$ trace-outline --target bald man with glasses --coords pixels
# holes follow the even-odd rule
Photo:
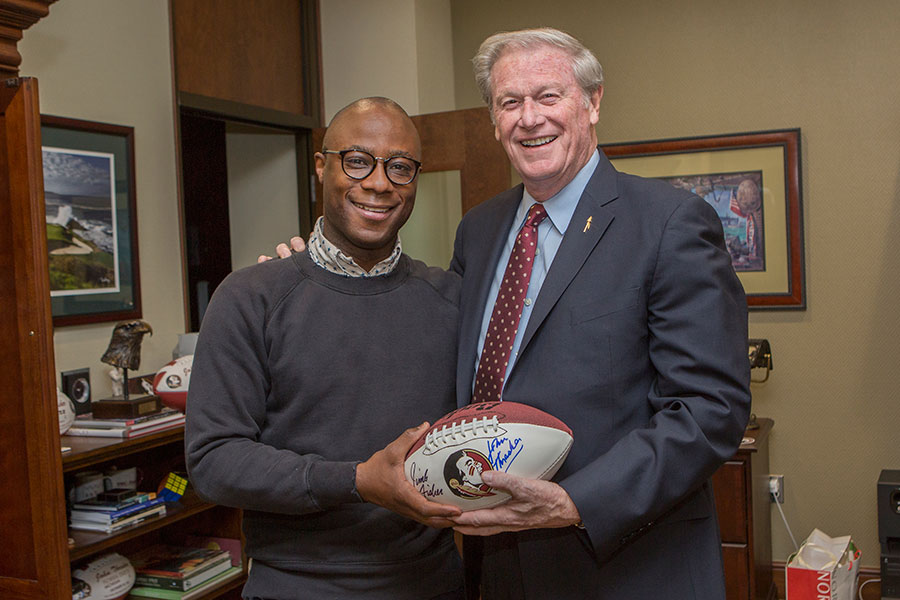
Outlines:
[[[379,600],[457,600],[463,597],[462,567],[447,519],[459,515],[458,508],[428,502],[405,480],[401,466],[408,449],[422,431],[425,421],[455,409],[456,345],[460,277],[428,266],[402,253],[398,233],[413,209],[422,148],[414,125],[400,106],[382,97],[357,101],[336,114],[326,133],[323,150],[315,155],[316,172],[323,185],[323,217],[317,221],[306,252],[236,271],[218,287],[205,314],[196,350],[187,414],[186,451],[190,479],[200,495],[216,503],[242,508],[246,552],[253,562],[243,594],[245,599],[349,598]]]

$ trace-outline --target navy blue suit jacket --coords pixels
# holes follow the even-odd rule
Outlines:
[[[585,528],[536,530],[490,537],[485,542],[484,572],[485,600],[504,597],[520,586],[527,598],[725,598],[720,543],[709,477],[739,447],[750,408],[746,299],[725,247],[721,223],[714,210],[701,198],[663,183],[618,173],[601,152],[601,161],[584,192],[533,308],[516,361],[502,398],[539,407],[566,422],[575,433],[572,451],[554,479],[567,491],[580,511]],[[459,406],[470,401],[482,317],[490,283],[523,191],[519,185],[468,211],[457,230],[452,269],[463,275],[457,385]]]

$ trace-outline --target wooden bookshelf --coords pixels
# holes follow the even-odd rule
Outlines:
[[[165,515],[152,518],[120,531],[110,534],[69,529],[69,558],[72,568],[106,552],[116,552],[128,556],[147,546],[158,543],[181,544],[184,537],[189,534],[235,538],[240,539],[240,511],[205,502],[192,491],[189,484],[187,492],[177,503],[166,503],[167,511]],[[114,466],[121,468],[136,466],[142,474],[140,489],[154,491],[169,471],[184,472],[184,427],[172,429],[132,439],[79,436],[61,436],[60,444],[72,449],[62,455],[62,469],[67,489],[76,473],[84,471],[102,471]],[[238,600],[247,575],[243,576],[223,583],[203,596],[203,600]]]

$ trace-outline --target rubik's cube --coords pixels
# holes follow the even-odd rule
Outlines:
[[[188,483],[187,479],[171,471],[167,477],[162,489],[158,495],[166,502],[176,502],[183,496],[186,490]]]

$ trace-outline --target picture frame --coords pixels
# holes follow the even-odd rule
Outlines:
[[[800,128],[756,132],[600,145],[617,170],[636,175],[661,179],[699,195],[715,208],[722,222],[734,267],[745,290],[749,309],[806,309],[805,272],[800,167]]]
[[[48,255],[53,323],[55,327],[131,319],[142,317],[139,270],[134,150],[134,131],[132,127],[46,115],[41,115],[41,131],[45,205],[47,216]]]

